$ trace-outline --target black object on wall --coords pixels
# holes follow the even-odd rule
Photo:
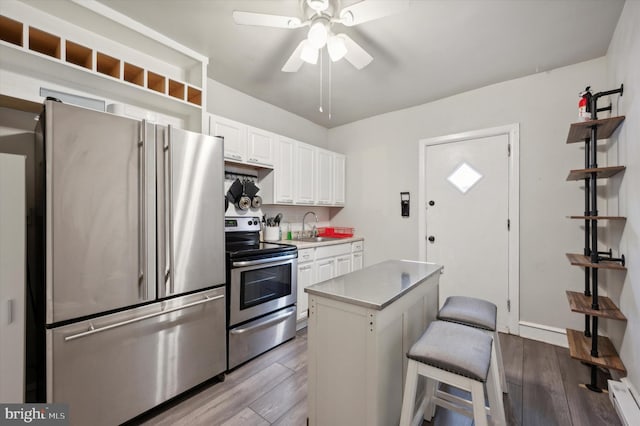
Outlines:
[[[400,193],[401,199],[401,213],[402,217],[409,217],[410,215],[410,193],[408,192],[402,192]]]

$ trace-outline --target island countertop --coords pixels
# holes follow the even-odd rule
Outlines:
[[[381,310],[411,290],[432,275],[440,272],[442,266],[437,264],[403,260],[387,260],[360,270],[304,288],[307,293],[377,310]]]

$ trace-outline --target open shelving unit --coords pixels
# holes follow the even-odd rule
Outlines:
[[[598,209],[597,179],[606,179],[617,175],[625,170],[624,166],[598,167],[597,162],[597,140],[608,139],[624,121],[625,117],[621,116],[602,119],[597,119],[597,112],[611,110],[611,107],[598,109],[597,102],[600,97],[623,93],[623,86],[617,89],[590,95],[589,105],[591,113],[591,120],[571,124],[566,143],[569,144],[581,142],[585,144],[584,169],[571,170],[566,181],[584,181],[585,192],[584,203],[584,214],[569,216],[570,219],[584,220],[584,246],[583,253],[567,253],[566,255],[571,265],[584,268],[584,289],[583,293],[571,291],[566,292],[571,311],[584,315],[584,331],[566,329],[570,356],[591,366],[591,381],[585,386],[593,392],[603,392],[597,382],[597,369],[603,368],[626,373],[626,369],[612,343],[607,337],[599,335],[599,318],[626,322],[626,317],[610,298],[598,295],[599,285],[599,274],[601,270],[609,270],[626,271],[626,261],[623,254],[619,258],[613,257],[613,250],[603,251],[598,250],[598,222],[602,220],[624,222],[627,218],[620,216],[599,215]]]
[[[2,94],[34,102],[41,102],[40,88],[45,87],[91,97],[100,97],[111,103],[119,103],[180,119],[190,130],[203,131],[206,106],[207,57],[186,47],[98,2],[43,2],[33,5],[21,2],[9,2],[0,6],[0,70],[12,73],[17,82],[12,86],[6,83],[2,90]],[[47,82],[54,87],[46,87]]]

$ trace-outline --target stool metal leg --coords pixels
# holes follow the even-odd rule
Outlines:
[[[503,393],[508,393],[508,387],[505,374],[502,354],[499,335],[497,328],[493,334],[493,338],[494,346],[498,367],[500,378],[501,387]]]
[[[486,383],[489,403],[489,410],[493,425],[498,426],[506,426],[503,398],[503,394],[500,388],[500,373],[496,357],[492,356]]]
[[[413,419],[415,407],[415,402],[418,380],[418,362],[410,359],[408,363],[405,384],[400,422],[400,426],[410,426]]]

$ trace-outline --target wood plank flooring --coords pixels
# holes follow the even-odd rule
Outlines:
[[[295,339],[270,351],[228,374],[224,382],[207,383],[174,400],[132,421],[131,424],[159,425],[284,426],[306,426],[307,407],[306,402],[306,351],[307,341],[306,330],[301,330]],[[578,386],[589,379],[589,368],[570,358],[567,349],[510,335],[501,335],[501,342],[509,391],[504,400],[508,424],[516,426],[533,426],[574,425],[578,426],[621,425],[611,405],[607,394],[596,394]],[[473,425],[472,420],[439,407],[432,422],[424,422],[423,425],[454,426]],[[603,373],[600,384],[607,384]]]

